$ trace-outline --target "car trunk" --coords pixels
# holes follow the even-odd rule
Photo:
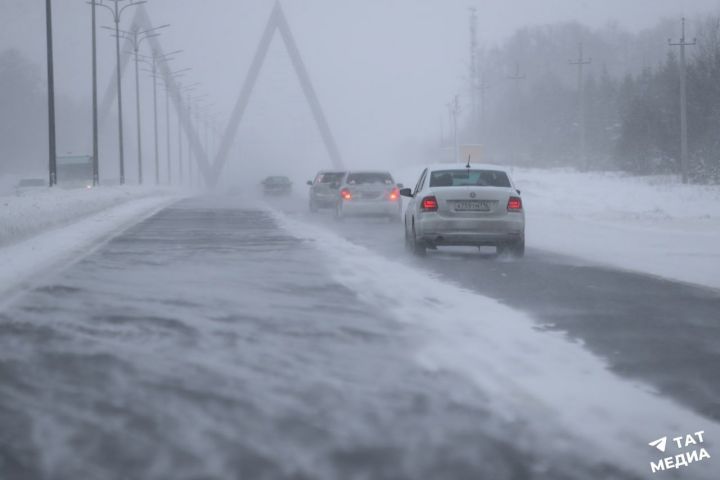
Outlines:
[[[492,187],[465,186],[461,187],[434,187],[432,191],[438,202],[438,214],[445,217],[460,218],[468,218],[485,217],[490,218],[503,216],[507,214],[507,205],[509,198],[512,194],[512,190],[505,187]]]
[[[348,185],[343,188],[348,190],[352,196],[352,200],[371,201],[378,201],[389,200],[389,196],[395,186],[389,185],[374,183],[370,184]]]

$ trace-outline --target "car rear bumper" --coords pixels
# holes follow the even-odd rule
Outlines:
[[[343,201],[342,208],[342,213],[345,215],[364,216],[381,216],[400,215],[401,211],[401,206],[400,202],[384,201],[372,201],[352,200],[350,201]]]
[[[316,207],[323,208],[334,208],[337,204],[339,198],[339,194],[325,195],[316,195],[311,195],[310,200]]]
[[[517,214],[512,214],[499,218],[467,219],[446,218],[435,214],[424,214],[424,218],[416,219],[416,229],[418,238],[430,244],[455,246],[470,245],[493,245],[516,242],[524,236],[525,223],[523,215]]]

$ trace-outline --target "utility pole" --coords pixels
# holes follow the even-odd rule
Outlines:
[[[133,30],[133,34],[134,40],[133,44],[135,71],[136,106],[136,117],[137,139],[137,150],[138,172],[138,184],[143,185],[142,150],[141,124],[140,101],[139,72],[139,44],[138,37],[139,31],[137,25]]]
[[[686,70],[686,63],[685,46],[696,46],[696,38],[691,42],[686,42],[685,31],[686,20],[683,16],[682,21],[681,37],[679,42],[673,43],[671,39],[667,40],[670,46],[680,46],[680,102],[681,124],[681,161],[682,183],[687,185],[688,181],[688,173],[689,169],[688,154],[687,123],[687,103]]]
[[[94,187],[99,185],[99,153],[98,130],[98,112],[97,89],[97,59],[96,36],[96,4],[93,0],[91,3],[91,24],[92,32],[91,39],[92,45],[91,49],[92,61],[92,123],[93,149],[93,179],[92,183]]]
[[[48,125],[49,169],[49,187],[57,185],[57,167],[56,144],[55,113],[54,84],[53,36],[52,35],[52,9],[51,0],[46,0],[46,13],[47,71],[48,95]]]
[[[182,95],[179,94],[179,101],[177,105],[178,132],[178,181],[181,186],[184,180],[183,157],[182,124],[181,117],[183,113],[184,109],[182,102]]]
[[[454,159],[453,163],[457,163],[459,154],[458,133],[458,117],[461,110],[460,109],[459,95],[455,95],[453,100],[447,105],[448,107],[452,122],[453,127],[454,145]]]
[[[583,55],[583,43],[579,42],[579,55],[577,60],[570,60],[569,64],[578,67],[578,88],[579,104],[578,113],[578,122],[580,133],[580,146],[581,168],[587,171],[588,167],[586,145],[586,116],[585,112],[586,106],[584,75],[584,66],[592,63],[592,59],[585,59]]]
[[[480,137],[481,143],[484,143],[486,134],[485,130],[486,128],[486,95],[487,91],[490,87],[486,79],[486,75],[484,69],[480,74],[480,80],[477,86],[477,89],[480,93]]]
[[[99,0],[90,0],[97,6],[101,6],[106,8],[111,12],[115,27],[114,29],[115,33],[116,67],[117,94],[118,116],[119,169],[120,178],[119,182],[122,186],[125,182],[124,159],[123,123],[122,102],[122,75],[120,61],[120,32],[119,25],[122,14],[128,7],[135,6],[146,3],[146,0],[131,0],[121,8],[119,3],[127,0],[107,0],[114,4],[113,8]]]
[[[477,24],[478,20],[476,7],[470,7],[470,33],[469,82],[472,106],[472,117],[471,121],[472,135],[473,139],[477,135],[478,129],[478,123],[477,72]]]

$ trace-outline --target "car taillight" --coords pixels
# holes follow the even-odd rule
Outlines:
[[[438,205],[436,197],[432,196],[428,196],[422,199],[421,205],[422,211],[430,212],[433,211],[437,211],[438,209]]]
[[[345,200],[350,200],[352,199],[352,195],[350,191],[347,189],[342,189],[340,192],[341,198]]]
[[[400,195],[399,193],[399,189],[398,188],[394,188],[389,195],[389,200],[394,201],[398,199]]]
[[[522,210],[522,201],[520,197],[514,197],[514,196],[509,198],[507,206],[507,210],[510,211],[517,211]]]

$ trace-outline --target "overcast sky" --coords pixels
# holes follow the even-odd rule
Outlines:
[[[490,44],[506,39],[517,27],[574,19],[590,26],[601,26],[612,20],[631,30],[649,27],[664,17],[695,16],[720,9],[718,0],[374,0],[285,0],[283,4],[299,47],[345,157],[351,162],[370,157],[384,161],[388,156],[397,155],[404,146],[439,134],[448,100],[463,88],[467,63],[468,39],[468,6],[478,6],[480,42]],[[272,0],[148,0],[147,8],[155,24],[171,23],[161,39],[166,50],[184,49],[175,63],[176,68],[193,67],[187,82],[201,82],[214,111],[224,120],[230,112],[273,4]],[[240,134],[256,142],[255,150],[271,151],[276,143],[299,145],[298,154],[322,156],[324,152],[283,47],[275,41]],[[89,7],[84,0],[54,0],[57,83],[59,91],[78,99],[89,98]],[[18,47],[42,68],[44,60],[44,2],[24,0],[0,0],[0,49]],[[108,81],[113,63],[113,39],[101,30],[99,48],[102,85]],[[110,25],[109,15],[99,10],[100,25]],[[569,55],[577,47],[568,45]]]

